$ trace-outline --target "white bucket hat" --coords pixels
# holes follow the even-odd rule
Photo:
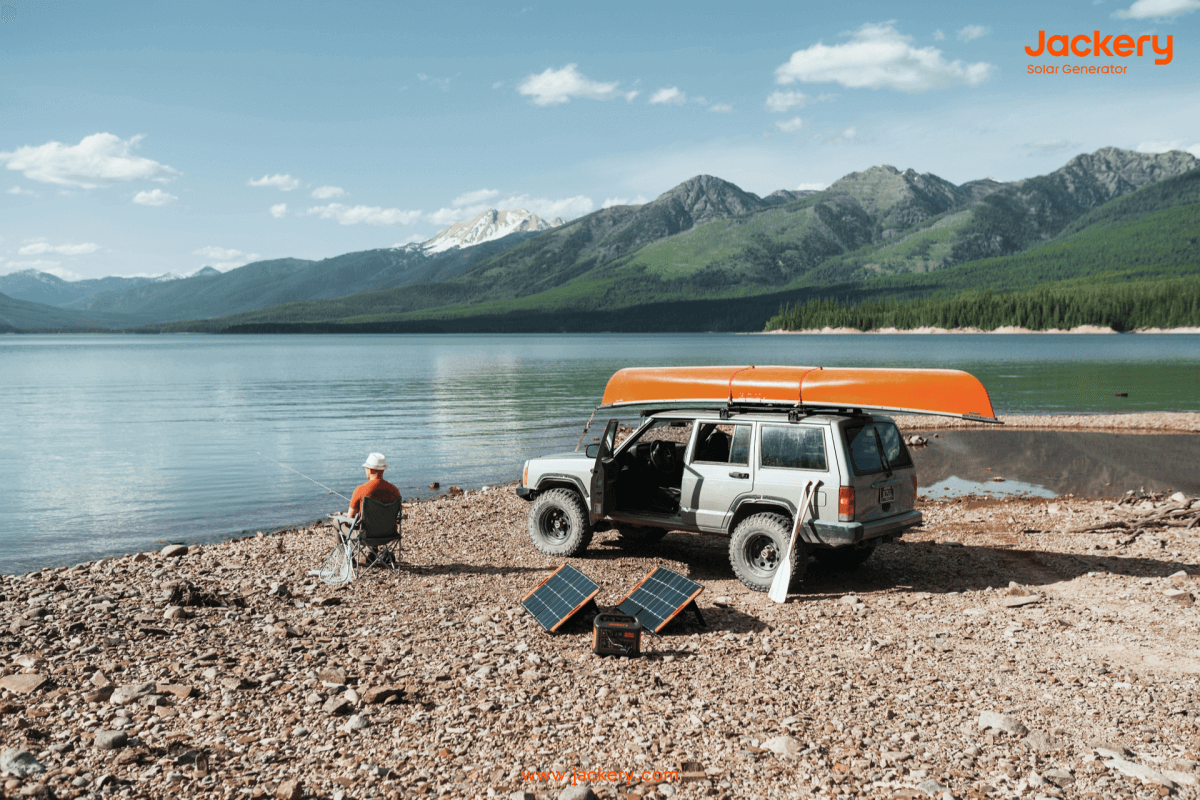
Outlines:
[[[384,471],[387,467],[386,457],[380,453],[371,453],[367,458],[363,466],[365,468],[378,471]]]

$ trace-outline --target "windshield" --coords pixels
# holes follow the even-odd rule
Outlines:
[[[858,476],[892,470],[913,465],[911,458],[895,425],[889,422],[879,422],[862,425],[850,425],[843,428],[843,432],[849,447],[854,470]]]

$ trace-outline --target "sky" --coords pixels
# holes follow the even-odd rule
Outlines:
[[[878,2],[802,3],[607,2],[602,4],[273,2],[104,3],[87,0],[0,0],[0,275],[32,268],[70,280],[116,275],[188,274],[208,264],[224,271],[261,258],[317,258],[426,240],[447,226],[491,208],[526,209],[546,218],[572,219],[609,205],[646,202],[697,174],[715,175],[761,196],[780,189],[822,188],[849,173],[884,164],[961,182],[988,177],[1005,182],[1054,171],[1076,155],[1111,146],[1146,152],[1184,150],[1200,157],[1200,0],[1079,0],[1045,3]],[[1067,35],[1076,52],[1065,57],[1037,54],[1040,30],[1047,37]],[[1142,55],[1106,55],[1124,35],[1145,40]],[[1071,66],[1115,67],[1117,73],[1062,73]]]

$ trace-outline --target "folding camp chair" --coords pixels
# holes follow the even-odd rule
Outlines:
[[[359,517],[332,515],[329,519],[350,524],[348,532],[339,533],[339,541],[317,574],[324,583],[339,584],[351,581],[367,570],[376,566],[398,572],[401,552],[401,498],[387,505],[367,496],[362,502]],[[364,562],[359,569],[360,560]]]

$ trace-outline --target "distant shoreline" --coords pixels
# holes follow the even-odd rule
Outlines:
[[[901,329],[893,327],[876,328],[864,331],[856,328],[835,328],[829,327],[792,330],[782,329],[760,332],[767,335],[776,334],[812,334],[831,335],[854,334],[1093,334],[1110,334],[1133,333],[1158,334],[1200,334],[1200,327],[1158,328],[1141,328],[1125,332],[1120,332],[1108,327],[1089,325],[1083,325],[1070,329],[1057,329],[1035,330],[1017,326],[1002,326],[992,330],[986,330],[974,327],[946,328],[926,326],[908,329]]]

